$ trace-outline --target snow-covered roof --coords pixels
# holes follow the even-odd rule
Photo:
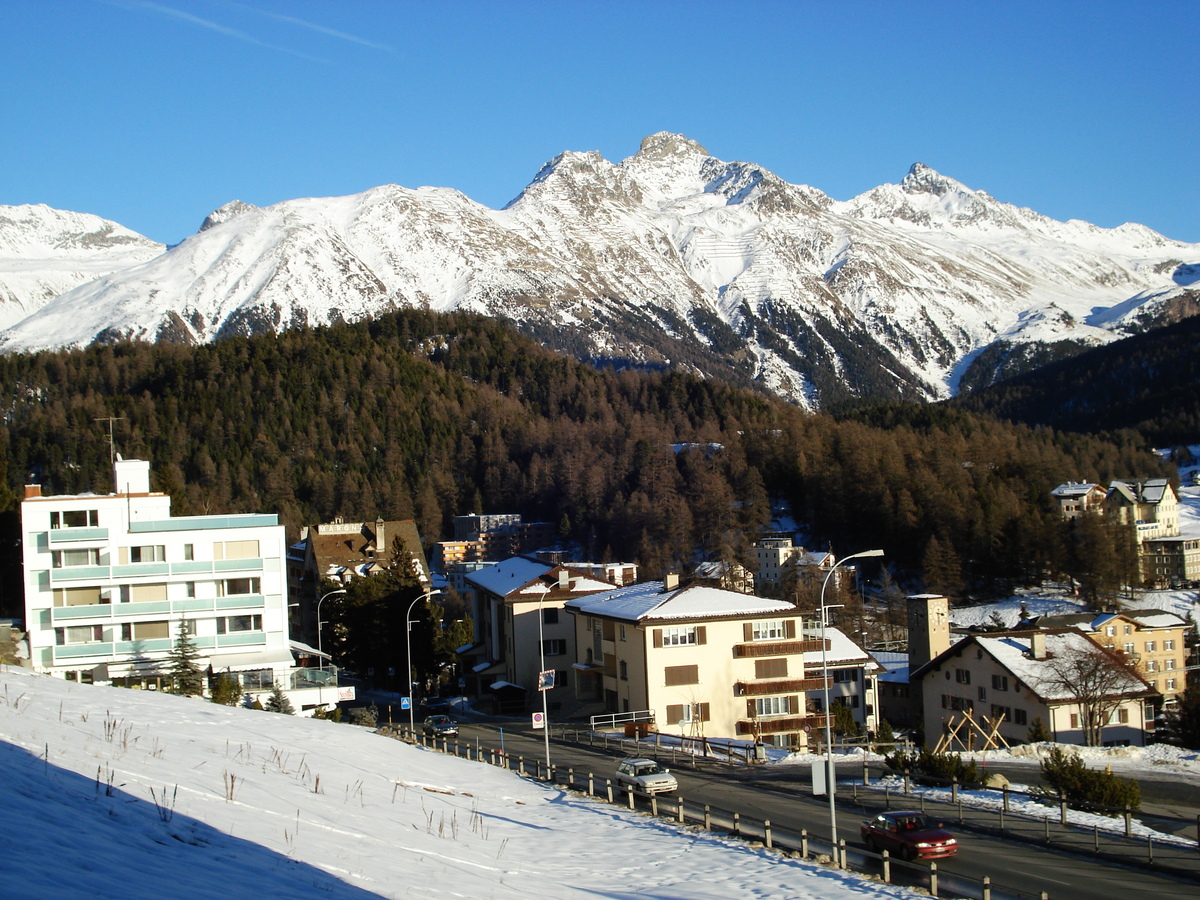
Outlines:
[[[683,620],[719,617],[796,613],[796,609],[792,604],[713,587],[695,585],[671,591],[665,590],[663,582],[644,582],[568,601],[566,606],[581,613],[631,621],[670,619]]]
[[[848,663],[874,663],[873,657],[837,628],[831,627],[825,629],[825,635],[829,643],[829,649],[825,651],[824,659],[828,665],[842,665]],[[820,667],[822,663],[822,651],[810,651],[803,654],[804,665],[806,670],[815,667]],[[872,664],[867,668],[875,668]]]
[[[292,639],[288,642],[292,650],[301,654],[301,655],[316,656],[326,659],[332,658],[327,654],[302,642]]]
[[[1093,490],[1103,490],[1102,486],[1096,483],[1079,483],[1069,482],[1058,486],[1050,493],[1055,497],[1064,499],[1068,498],[1085,496]]]
[[[480,588],[501,597],[506,596],[512,592],[529,584],[554,567],[550,565],[521,557],[513,557],[465,575],[465,579]]]
[[[1163,501],[1169,489],[1169,481],[1164,478],[1153,478],[1141,482],[1114,480],[1111,484],[1111,491],[1121,494],[1131,503],[1157,504]]]
[[[1126,617],[1136,620],[1140,626],[1153,628],[1174,627],[1183,627],[1188,624],[1184,619],[1177,615],[1166,611],[1154,609],[1145,609],[1141,610],[1131,610],[1123,613]]]
[[[1095,652],[1097,645],[1082,633],[1065,630],[1061,632],[1044,632],[1046,658],[1034,659],[1030,657],[1031,640],[1028,635],[1009,635],[998,637],[974,637],[980,646],[1044,701],[1059,701],[1072,699],[1070,691],[1053,683],[1054,676],[1049,664],[1051,659],[1078,654]],[[1118,686],[1114,693],[1127,694],[1139,694],[1149,691],[1148,685],[1133,674],[1128,674],[1117,682]]]

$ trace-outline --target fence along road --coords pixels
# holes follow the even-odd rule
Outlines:
[[[1000,837],[993,826],[976,819],[969,807],[964,807],[964,819],[960,824],[956,807],[936,810],[926,801],[930,813],[941,817],[960,840],[960,856],[937,863],[938,888],[944,896],[983,897],[983,878],[989,876],[992,900],[1006,897],[1069,900],[1112,897],[1128,890],[1134,896],[1195,900],[1200,872],[1200,854],[1188,858],[1196,874],[1193,879],[1154,869],[1140,869],[1098,857],[1080,845],[1076,853],[1064,852],[1044,842],[1045,823],[1035,823],[1044,833],[1019,840]],[[761,820],[770,820],[775,845],[799,846],[801,832],[808,832],[809,855],[828,854],[828,805],[824,797],[812,798],[805,768],[731,766],[674,755],[664,748],[659,757],[677,774],[689,821],[708,804],[716,827],[733,830],[729,817],[737,811],[741,834],[762,841]],[[587,790],[587,775],[592,772],[596,793],[603,795],[606,780],[614,777],[616,760],[626,755],[655,755],[653,745],[610,742],[608,748],[587,745],[588,732],[582,733],[583,742],[562,740],[556,728],[551,757],[561,784],[572,771],[575,789]],[[873,873],[881,872],[880,859],[862,849],[858,830],[860,821],[887,805],[920,807],[916,796],[899,802],[894,794],[860,792],[855,799],[851,765],[841,769],[838,804],[839,836],[846,842],[849,867]],[[477,747],[497,751],[502,743],[512,769],[523,759],[525,774],[545,777],[543,735],[522,724],[487,724],[462,725],[460,754]],[[904,882],[907,869],[927,888],[930,864],[907,864],[892,860],[892,881]],[[662,798],[662,807],[674,816],[674,798]],[[1060,826],[1051,823],[1052,841]],[[1165,861],[1156,847],[1156,864]],[[624,801],[614,784],[615,800]],[[1009,814],[1004,825],[1011,826],[1014,817]],[[1144,842],[1136,850],[1145,856]],[[445,745],[452,753],[455,741]],[[862,778],[860,765],[854,777]]]

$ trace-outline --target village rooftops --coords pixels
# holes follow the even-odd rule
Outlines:
[[[667,591],[662,581],[640,583],[568,601],[566,607],[581,614],[634,622],[776,615],[799,615],[796,607],[788,602],[768,599],[713,587],[696,585]]]
[[[545,580],[544,576],[561,567],[522,557],[513,557],[465,575],[466,580],[480,589],[500,597],[537,599],[538,595],[552,594],[558,587],[557,580]],[[588,577],[582,573],[570,575],[570,591],[574,593],[588,591],[605,591],[614,587],[611,583]]]

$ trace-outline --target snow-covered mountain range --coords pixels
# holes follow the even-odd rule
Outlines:
[[[0,334],[0,351],[16,352],[126,338],[196,342],[299,325],[358,320],[403,307],[474,311],[508,319],[549,345],[592,361],[681,368],[763,385],[807,406],[852,396],[938,398],[1032,364],[1200,311],[1200,245],[1172,241],[1138,224],[1106,230],[1080,221],[1060,222],[999,201],[917,163],[904,179],[839,203],[812,187],[789,184],[758,165],[717,160],[688,138],[661,132],[645,139],[637,154],[614,165],[595,152],[561,154],[545,165],[518,197],[502,210],[486,208],[453,189],[382,186],[348,197],[292,200],[261,209],[236,201],[210,214],[199,231],[171,249],[129,260],[47,302],[47,291],[9,300],[35,311]],[[0,209],[0,249],[18,258],[26,226],[10,210],[52,210],[24,207]]]

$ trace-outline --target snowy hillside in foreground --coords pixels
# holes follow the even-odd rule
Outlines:
[[[43,205],[0,206],[0,329],[12,325],[39,309],[55,297],[89,281],[158,256],[165,247],[115,223],[94,215],[60,211]]]
[[[504,210],[491,210],[450,189],[382,186],[348,197],[292,200],[262,209],[235,201],[210,215],[201,231],[152,260],[69,291],[0,336],[3,351],[24,351],[126,337],[188,343],[376,316],[394,308],[464,309],[511,320],[583,358],[671,365],[756,380],[784,396],[811,406],[839,393],[933,398],[948,395],[971,357],[994,342],[1093,345],[1192,306],[1200,267],[1200,245],[1174,242],[1138,224],[1106,230],[1080,221],[1058,222],[997,200],[917,163],[903,180],[839,203],[812,187],[789,184],[753,163],[719,161],[684,136],[662,133],[646,138],[637,154],[614,165],[595,152],[559,154]]]
[[[607,897],[837,900],[912,896],[907,892],[660,821],[543,786],[499,769],[418,749],[353,726],[214,705],[203,700],[77,684],[7,668],[0,672],[0,746],[5,774],[6,867],[1,893],[9,900],[146,900],[162,898],[329,898],[408,897],[486,900]]]

